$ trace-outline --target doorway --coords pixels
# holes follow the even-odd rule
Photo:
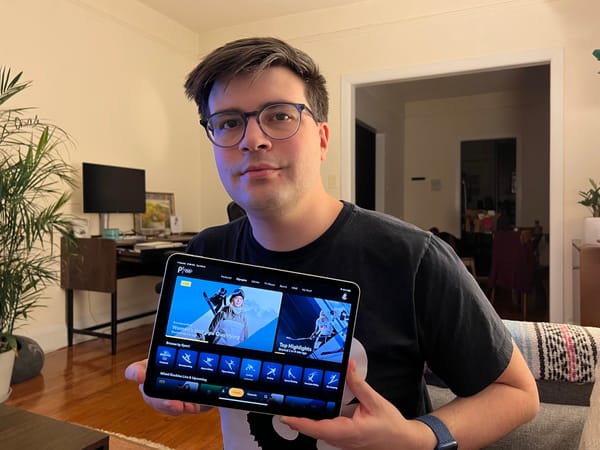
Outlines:
[[[358,112],[358,104],[355,108],[356,89],[359,88],[391,83],[406,85],[412,82],[422,80],[451,80],[454,76],[465,74],[477,75],[506,70],[539,66],[547,66],[549,73],[549,86],[546,92],[550,110],[548,135],[549,146],[548,193],[550,208],[548,228],[551,232],[549,237],[548,258],[550,266],[549,285],[549,319],[554,322],[561,322],[573,320],[573,305],[571,296],[562,288],[568,274],[564,274],[563,223],[563,174],[561,170],[564,150],[562,142],[563,107],[562,92],[564,64],[561,51],[556,50],[542,50],[532,52],[508,54],[418,67],[400,68],[394,71],[387,70],[379,72],[350,75],[342,77],[341,110],[341,197],[350,200],[354,200],[354,175],[355,171],[354,150],[354,127]],[[456,197],[457,214],[460,207],[460,192]],[[397,146],[391,154],[396,154],[405,150]],[[403,111],[396,100],[394,111]],[[460,166],[456,165],[457,176],[460,177]],[[437,89],[429,92],[432,97],[437,94]],[[407,95],[412,95],[417,92],[411,88]],[[472,87],[482,87],[477,83],[472,83]],[[399,122],[400,132],[404,133],[401,123]]]
[[[460,148],[461,182],[461,232],[464,233],[466,228],[465,220],[466,210],[475,210],[494,211],[496,218],[504,224],[503,228],[512,228],[517,224],[516,215],[516,138],[472,140],[461,142]]]
[[[375,187],[376,173],[376,136],[375,131],[357,119],[355,127],[356,142],[355,151],[355,203],[359,206],[371,210],[376,210],[376,191]]]

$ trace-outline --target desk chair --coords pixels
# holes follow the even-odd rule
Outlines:
[[[232,201],[227,205],[227,209],[228,221],[232,221],[240,217],[242,217],[246,214],[243,208],[236,203]]]
[[[511,293],[517,292],[521,301],[522,313],[522,319],[526,321],[527,309],[527,297],[532,291],[534,286],[536,265],[531,240],[523,239],[520,231],[498,231],[494,233],[492,248],[492,260],[489,281],[491,289],[491,301],[494,305],[497,288],[510,289]]]

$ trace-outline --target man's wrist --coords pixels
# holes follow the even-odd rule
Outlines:
[[[437,443],[434,450],[454,450],[458,449],[458,444],[444,423],[438,418],[432,415],[426,415],[415,418],[417,421],[421,422],[429,427],[435,436]]]

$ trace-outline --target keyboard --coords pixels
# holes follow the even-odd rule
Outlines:
[[[138,243],[134,245],[134,250],[139,251],[154,249],[158,249],[175,248],[185,246],[184,242],[170,241],[149,241],[147,242]]]

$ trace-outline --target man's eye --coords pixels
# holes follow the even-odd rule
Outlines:
[[[260,119],[264,122],[268,122],[272,123],[285,122],[295,121],[296,119],[295,115],[289,111],[285,110],[276,110],[272,111],[268,111],[262,116],[267,116]]]
[[[230,116],[226,117],[222,117],[216,118],[213,122],[213,129],[218,130],[229,130],[237,128],[243,126],[243,120],[239,117],[235,117]]]
[[[291,116],[288,113],[284,112],[278,112],[273,115],[273,120],[278,121],[283,121],[292,120]]]
[[[224,129],[228,129],[235,128],[241,126],[241,121],[238,119],[229,119],[224,122],[223,121],[222,128]]]

